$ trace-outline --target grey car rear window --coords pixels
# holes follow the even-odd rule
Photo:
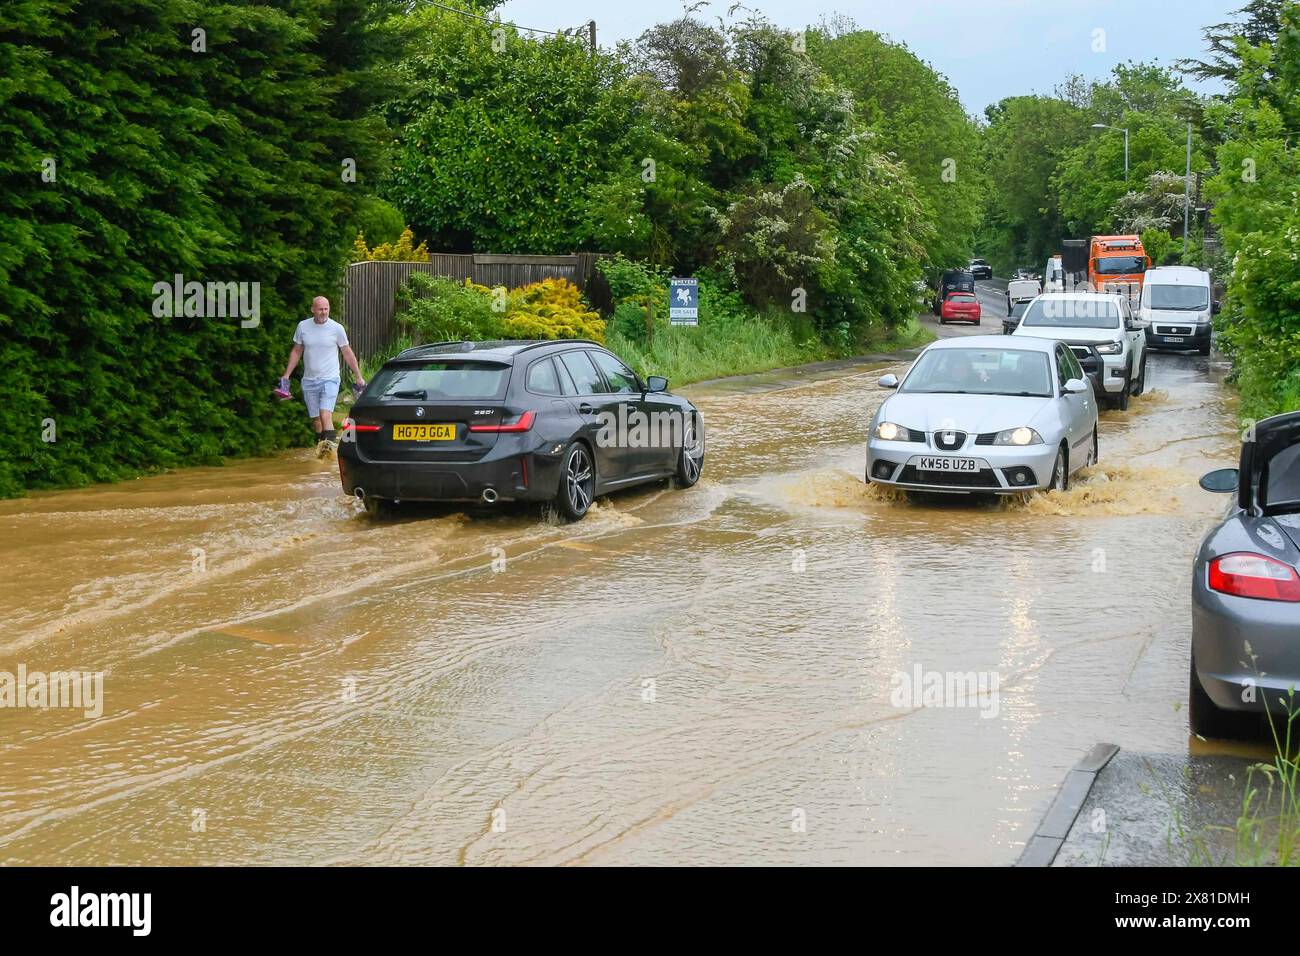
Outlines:
[[[1283,449],[1270,459],[1268,465],[1268,481],[1265,493],[1265,501],[1269,507],[1300,503],[1300,443]]]

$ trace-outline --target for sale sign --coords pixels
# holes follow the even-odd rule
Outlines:
[[[698,280],[694,278],[671,278],[669,289],[669,318],[672,325],[698,326]]]

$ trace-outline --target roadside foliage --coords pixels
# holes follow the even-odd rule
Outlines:
[[[381,138],[374,108],[375,6],[361,0],[303,0],[287,5],[235,2],[205,9],[183,0],[80,3],[22,0],[5,5],[0,40],[0,280],[0,365],[6,381],[10,438],[0,450],[0,492],[119,479],[139,472],[265,452],[303,442],[309,432],[298,411],[266,402],[295,323],[306,315],[312,295],[335,292],[355,229],[346,230],[362,194],[342,177],[349,159],[361,180],[374,173]],[[186,293],[180,309],[154,286],[178,282],[239,288],[241,309]]]

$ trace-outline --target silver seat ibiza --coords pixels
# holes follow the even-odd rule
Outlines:
[[[1206,536],[1194,561],[1192,591],[1192,639],[1189,697],[1189,722],[1192,733],[1205,737],[1236,737],[1259,729],[1259,717],[1268,709],[1284,714],[1289,707],[1300,708],[1300,697],[1292,701],[1291,690],[1300,687],[1300,410],[1259,421],[1243,442],[1238,468],[1212,471],[1199,481],[1205,490],[1235,493],[1225,519]]]
[[[871,423],[867,444],[866,481],[932,492],[1008,494],[1038,489],[1066,490],[1072,474],[1098,460],[1097,403],[1091,384],[1068,345],[1049,339],[987,335],[944,339],[931,344],[920,354],[901,382],[892,374],[880,378],[880,387],[897,390],[882,403]]]

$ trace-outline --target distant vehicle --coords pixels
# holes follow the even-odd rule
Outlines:
[[[1015,279],[1026,279],[1041,280],[1041,276],[1031,267],[1025,266],[1017,267],[1015,274]]]
[[[1041,284],[1036,277],[1031,278],[1020,278],[1009,281],[1007,289],[1007,310],[1009,314],[1016,302],[1025,301],[1030,301],[1042,292]]]
[[[1067,343],[1092,381],[1099,400],[1108,399],[1113,406],[1123,410],[1128,408],[1130,395],[1140,395],[1145,387],[1146,355],[1144,330],[1133,314],[1127,298],[1117,294],[1071,292],[1043,294],[1033,300],[1013,335],[1051,338]]]
[[[1043,276],[1043,292],[1066,292],[1065,275],[1062,265],[1062,260],[1060,254],[1049,258],[1045,266]]]
[[[1194,561],[1192,587],[1192,632],[1189,689],[1189,723],[1192,733],[1205,737],[1233,737],[1257,727],[1266,708],[1278,714],[1279,739],[1284,739],[1290,690],[1300,685],[1300,410],[1257,422],[1252,440],[1243,442],[1238,468],[1212,471],[1200,479],[1202,489],[1236,493],[1225,520],[1206,536]]]
[[[361,499],[371,514],[389,512],[398,501],[551,501],[568,520],[582,519],[597,495],[672,476],[682,488],[698,482],[704,461],[703,421],[693,404],[668,392],[666,379],[654,375],[644,381],[603,346],[584,340],[451,342],[420,346],[400,352],[375,374],[351,409],[337,455],[343,492]],[[620,432],[635,429],[642,420],[641,440],[627,440]]]
[[[975,293],[975,278],[969,270],[952,269],[943,271],[940,277],[932,303],[933,312],[937,317],[940,313],[942,304],[949,293],[956,291]]]
[[[1019,325],[1032,300],[1022,300],[1014,304],[1006,317],[1002,319],[1003,332],[1006,336],[1012,334]]]
[[[1137,315],[1145,323],[1147,345],[1152,348],[1187,350],[1196,349],[1201,355],[1208,355],[1211,349],[1212,315],[1219,311],[1218,303],[1212,299],[1211,277],[1208,272],[1191,267],[1165,266],[1149,270],[1146,274]]]
[[[982,315],[981,307],[976,296],[972,293],[962,292],[954,292],[948,294],[941,306],[940,319],[940,324],[945,324],[950,321],[963,321],[978,325],[981,321]]]
[[[1035,489],[1067,490],[1071,474],[1097,461],[1097,406],[1093,392],[1071,350],[1062,343],[1040,338],[1009,339],[1003,336],[978,335],[938,340],[926,347],[900,382],[892,373],[879,379],[880,387],[898,390],[883,401],[871,423],[867,444],[866,481],[911,489],[942,492],[1007,494]]]
[[[1090,242],[1086,239],[1062,239],[1060,243],[1061,248],[1060,257],[1064,287],[1059,291],[1071,291],[1088,282],[1090,261],[1089,256]],[[1086,288],[1080,291],[1089,291]]]
[[[990,265],[982,258],[975,258],[970,261],[969,270],[977,280],[982,279],[993,279],[993,271]]]
[[[1114,235],[1110,236],[1093,236],[1090,245],[1088,271],[1088,280],[1093,292],[1114,292],[1124,295],[1134,302],[1139,298],[1145,272],[1152,264],[1145,252],[1139,235]]]

